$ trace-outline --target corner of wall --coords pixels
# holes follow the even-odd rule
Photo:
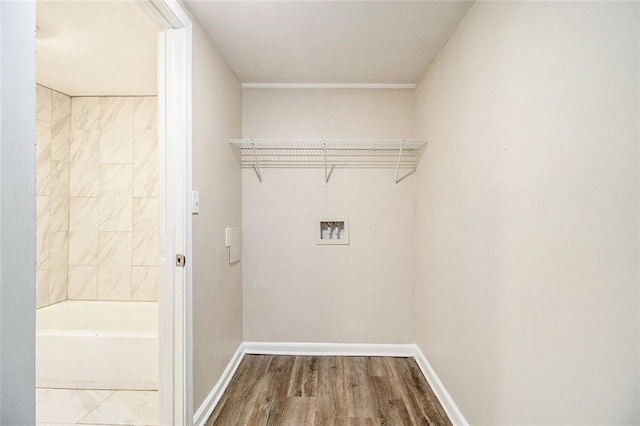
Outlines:
[[[238,137],[241,133],[242,90],[240,83],[204,30],[194,21],[193,28],[193,64],[192,97],[193,113],[192,136],[193,146],[192,173],[193,189],[200,192],[200,214],[193,216],[193,349],[194,407],[200,406],[223,373],[225,367],[243,339],[242,298],[242,262],[229,265],[228,251],[224,243],[224,229],[228,227],[240,228],[242,224],[241,199],[241,175],[240,168],[228,143],[229,138]]]

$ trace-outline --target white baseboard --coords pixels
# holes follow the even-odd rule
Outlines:
[[[240,363],[245,353],[244,348],[244,343],[241,343],[228,364],[219,380],[205,399],[201,406],[194,415],[194,419],[193,424],[199,426],[204,426],[206,422],[213,412],[224,392],[228,386]]]
[[[468,426],[468,423],[449,394],[444,386],[431,366],[423,353],[417,345],[413,345],[415,349],[414,357],[418,365],[434,393],[435,393],[452,423],[457,426]]]
[[[411,344],[348,344],[326,343],[306,343],[284,342],[245,342],[245,353],[250,354],[291,355],[316,356],[391,356],[410,357],[414,356],[415,350],[415,345]]]
[[[384,356],[413,357],[453,424],[457,426],[469,426],[467,422],[422,352],[416,344],[344,344],[322,343],[270,342],[244,342],[238,348],[220,378],[194,416],[194,425],[204,426],[206,422],[218,403],[245,354],[284,355],[325,356]]]

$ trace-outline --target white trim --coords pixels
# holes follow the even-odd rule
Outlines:
[[[191,189],[191,57],[192,41],[191,22],[178,0],[135,0],[159,26],[158,43],[158,142],[160,209],[160,273],[158,294],[159,314],[159,424],[191,425],[193,420],[192,340],[191,319],[192,312],[191,287],[191,221],[189,196]],[[173,259],[177,253],[185,254],[188,260],[186,268],[176,267]]]
[[[162,101],[167,97],[164,83],[166,71],[165,32],[161,30],[158,34],[157,44],[158,50],[158,161],[159,215],[159,252],[158,309],[159,379],[158,383],[159,397],[159,423],[173,418],[173,330],[173,304],[172,293],[168,290],[173,282],[172,269],[167,263],[169,247],[168,242],[169,235],[167,224],[169,213],[167,202],[167,173],[165,165],[167,161],[166,129],[163,123],[166,116],[166,103]]]
[[[387,356],[410,357],[414,356],[415,350],[415,345],[411,344],[354,344],[332,343],[306,343],[284,342],[244,342],[245,353],[250,354],[289,355],[324,356]]]
[[[134,0],[158,26],[161,30],[172,29],[178,29],[188,27],[191,25],[191,21],[184,9],[180,6],[180,2],[175,0]]]
[[[193,424],[197,426],[204,426],[216,407],[230,382],[244,356],[245,352],[244,343],[241,343],[237,350],[231,359],[218,381],[207,396],[200,407],[196,412],[193,419]]]
[[[413,345],[415,349],[414,357],[418,365],[434,393],[435,393],[437,397],[452,423],[459,426],[468,426],[469,424],[464,417],[431,366],[423,353],[417,345]]]
[[[402,84],[370,83],[242,83],[242,88],[245,89],[376,89],[399,90],[412,90],[416,88],[416,83]]]
[[[190,198],[191,184],[189,171],[191,146],[191,126],[190,122],[191,106],[191,28],[173,29],[165,31],[166,54],[167,56],[166,67],[167,72],[165,105],[167,118],[164,124],[166,132],[166,154],[163,165],[166,170],[165,190],[167,195],[165,232],[167,237],[164,253],[164,271],[167,275],[164,290],[167,300],[165,308],[172,311],[166,325],[165,331],[171,338],[166,341],[165,351],[172,351],[172,362],[165,364],[163,368],[172,367],[172,382],[173,412],[171,421],[161,420],[161,424],[189,425],[192,421],[192,357],[191,353],[192,341],[191,318],[191,229]],[[186,267],[177,267],[174,260],[177,253],[183,253],[187,259]]]

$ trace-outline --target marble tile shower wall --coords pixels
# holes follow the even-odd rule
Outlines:
[[[158,228],[157,123],[157,102],[155,97],[73,97],[71,102],[69,275],[68,298],[87,300],[157,300],[158,260]]]
[[[42,210],[42,222],[38,216],[38,224],[48,225],[50,230],[48,234],[49,257],[55,252],[60,263],[65,263],[66,279],[64,287],[52,285],[50,268],[48,304],[66,299],[77,300],[157,300],[158,262],[158,241],[157,108],[156,97],[70,97],[69,128],[66,150],[59,155],[67,157],[66,170],[58,172],[66,179],[66,226],[64,235],[51,235],[52,214],[46,221],[44,210],[52,211],[53,195],[39,203],[38,213]],[[45,174],[46,164],[41,170],[39,157],[38,174]],[[55,164],[51,161],[49,174],[54,175]],[[38,95],[46,89],[39,88]]]
[[[69,154],[71,97],[38,85],[37,95],[36,156],[37,160],[36,189],[37,225],[36,256],[36,304],[38,308],[67,299],[68,286],[69,200]]]

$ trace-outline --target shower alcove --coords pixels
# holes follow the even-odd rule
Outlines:
[[[88,389],[158,389],[158,329],[157,298],[158,276],[158,228],[157,102],[155,96],[106,96],[74,97],[38,84],[37,89],[37,200],[36,383],[38,387]]]

